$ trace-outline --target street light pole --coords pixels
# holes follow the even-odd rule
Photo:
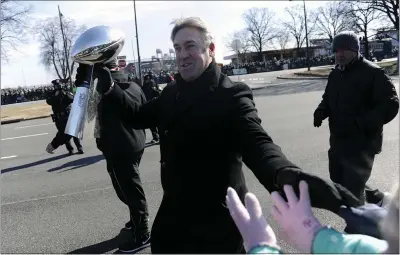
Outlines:
[[[142,83],[142,78],[141,65],[141,61],[139,47],[138,30],[137,25],[136,8],[135,0],[133,0],[134,8],[135,25],[136,35],[137,50],[138,58],[138,67],[139,73],[138,77],[140,84],[139,84],[141,87]]]
[[[307,15],[306,11],[305,0],[303,0],[304,17],[305,21],[305,25],[306,41],[306,55],[307,61],[308,71],[310,71],[310,66],[309,49],[309,45],[308,34],[307,19]]]

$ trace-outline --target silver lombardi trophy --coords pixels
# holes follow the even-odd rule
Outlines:
[[[87,64],[92,66],[97,63],[106,63],[117,57],[124,45],[125,39],[124,34],[120,31],[107,26],[96,26],[85,31],[77,40],[73,46],[71,55],[73,60],[78,63]],[[88,105],[90,98],[93,93],[90,93],[93,89],[92,69],[89,76],[82,84],[76,84],[77,88],[72,105],[65,131],[66,134],[82,139],[83,137],[83,132],[87,115]]]

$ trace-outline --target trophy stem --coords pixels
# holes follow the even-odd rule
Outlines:
[[[92,78],[93,66],[89,73],[90,74],[87,80],[82,85],[78,86],[74,98],[73,102],[71,106],[71,110],[69,115],[67,124],[65,130],[65,134],[78,138],[82,140],[85,124],[87,113],[89,99],[90,93],[90,88],[93,84]]]

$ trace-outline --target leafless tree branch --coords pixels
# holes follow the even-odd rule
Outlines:
[[[315,36],[322,38],[327,38],[331,43],[335,35],[343,31],[349,30],[353,30],[352,24],[347,14],[348,9],[347,5],[343,4],[343,1],[333,1],[328,3],[324,6],[317,8],[318,18],[316,21],[315,27],[316,31]]]
[[[361,2],[368,4],[377,11],[382,13],[386,18],[386,20],[390,21],[393,25],[394,28],[398,31],[400,23],[399,20],[399,0],[362,0]],[[397,32],[397,39],[399,39],[399,32]]]
[[[30,19],[29,15],[32,11],[32,5],[25,5],[20,2],[8,0],[1,0],[0,5],[0,12],[1,42],[1,60],[8,62],[9,56],[11,50],[19,51],[19,47],[23,44],[27,43],[27,30],[29,29],[28,22]]]
[[[67,51],[67,56],[65,56],[64,49],[64,44],[59,21],[59,17],[47,18],[49,19],[38,21],[34,29],[35,33],[40,43],[40,54],[41,62],[47,70],[51,70],[61,79],[65,80],[69,78],[68,75],[67,58],[71,64],[70,69],[72,71],[75,63],[72,60],[70,55],[72,46],[76,39],[86,30],[86,26],[78,26],[74,20],[63,17],[62,19]]]
[[[274,38],[277,34],[276,29],[275,16],[274,12],[266,8],[251,8],[243,13],[243,17],[246,25],[246,29],[250,35],[250,41],[252,46],[259,54],[259,60],[262,61],[262,52],[269,42],[270,44]]]
[[[250,39],[250,36],[248,30],[244,29],[243,30],[237,31],[236,31],[224,39],[225,43],[225,47],[226,47],[231,51],[236,53],[241,61],[242,62],[246,62],[246,52],[247,54],[252,46]],[[237,47],[233,44],[237,41],[239,45],[240,43],[240,47]]]

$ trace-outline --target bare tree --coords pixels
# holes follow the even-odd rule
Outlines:
[[[366,3],[350,1],[346,4],[350,7],[347,14],[349,19],[355,28],[356,32],[363,34],[364,40],[364,51],[363,53],[366,58],[369,58],[369,54],[368,33],[374,24],[374,22],[379,20],[383,15],[375,9],[371,3]]]
[[[279,49],[281,53],[281,60],[283,57],[284,53],[287,48],[287,46],[290,40],[290,36],[289,32],[283,29],[279,32],[279,33],[275,39],[276,43],[279,45]]]
[[[68,80],[69,76],[67,64],[67,57],[71,65],[69,70],[74,70],[74,63],[71,58],[71,49],[76,39],[86,30],[85,26],[77,26],[73,20],[67,18],[63,18],[63,26],[67,51],[67,56],[65,56],[62,34],[60,28],[59,17],[52,17],[38,22],[35,28],[36,33],[40,42],[40,54],[41,62],[45,67],[46,69],[51,70],[60,78],[58,79]]]
[[[371,7],[375,9],[376,11],[380,12],[386,16],[389,21],[393,24],[393,26],[397,31],[397,38],[395,39],[399,40],[399,27],[400,23],[399,18],[399,0],[363,0],[362,2],[369,4],[371,4]]]
[[[246,61],[246,55],[249,51],[251,47],[251,45],[249,33],[246,29],[242,29],[244,30],[236,31],[228,36],[225,40],[225,47],[226,47],[231,51],[235,52],[242,63]],[[237,41],[240,47],[237,47],[235,44]]]
[[[274,18],[275,16],[274,12],[266,8],[251,8],[243,13],[243,17],[246,25],[246,29],[250,35],[250,41],[252,46],[258,53],[258,57],[261,62],[262,60],[262,53],[263,49],[267,46],[267,44],[272,42],[277,33],[276,32],[276,27]]]
[[[31,6],[25,5],[20,2],[13,1],[9,0],[0,0],[0,15],[1,37],[1,59],[8,62],[9,54],[10,50],[14,50],[18,51],[18,46],[27,43],[27,39],[26,34],[28,27],[29,15],[32,10]]]
[[[302,4],[301,5],[293,6],[289,8],[285,8],[285,11],[289,19],[283,23],[283,27],[291,34],[295,41],[298,54],[306,39],[304,13]],[[308,35],[309,37],[314,33],[317,22],[318,15],[312,11],[308,11],[307,18]]]
[[[349,30],[353,30],[353,24],[347,15],[348,11],[348,6],[341,1],[333,1],[326,4],[326,5],[318,8],[316,13],[318,13],[318,17],[316,21],[315,31],[315,35],[316,35],[322,38],[327,38],[331,43],[335,35],[343,31]]]

